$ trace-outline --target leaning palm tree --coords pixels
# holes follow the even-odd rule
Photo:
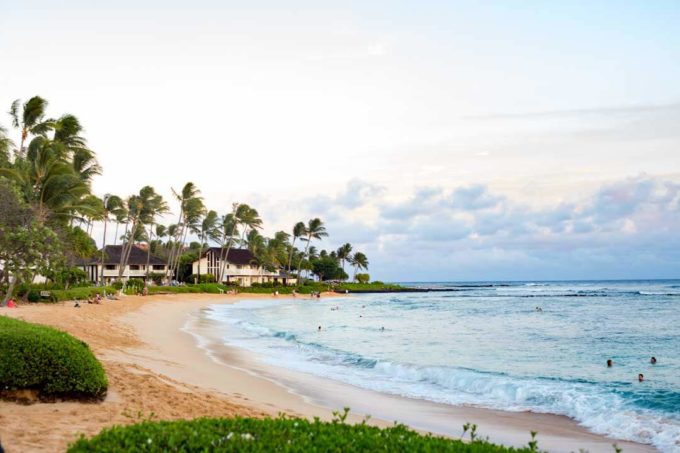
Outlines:
[[[38,96],[34,96],[22,105],[19,99],[15,100],[10,107],[10,115],[12,119],[12,125],[20,130],[21,137],[20,140],[20,145],[17,151],[17,156],[23,156],[25,143],[29,135],[44,135],[52,128],[52,121],[44,119],[46,109],[48,102],[44,99]]]
[[[107,227],[109,219],[112,215],[117,216],[119,212],[123,207],[123,200],[115,195],[107,194],[103,197],[104,217],[103,215],[104,226],[102,242],[102,250],[100,263],[102,268],[100,276],[101,278],[101,285],[103,286],[105,282],[103,273],[105,258],[105,254],[107,235]]]
[[[290,272],[291,270],[292,261],[295,250],[295,247],[294,247],[296,239],[301,237],[305,234],[306,228],[304,222],[297,222],[294,226],[292,235],[293,239],[291,245],[288,261],[287,272]]]
[[[245,238],[249,230],[258,229],[262,229],[262,221],[257,210],[251,207],[246,204],[240,204],[237,209],[236,213],[236,217],[239,221],[243,228],[241,240],[241,244],[245,246]]]
[[[321,219],[317,218],[309,219],[307,226],[305,228],[305,236],[302,240],[306,241],[306,245],[304,255],[305,259],[309,260],[309,249],[312,239],[320,239],[328,236],[326,229]],[[300,269],[302,262],[302,258],[298,267],[297,278],[299,282],[300,276]]]
[[[352,245],[349,243],[345,243],[345,244],[338,248],[337,252],[336,253],[336,257],[341,261],[343,272],[345,269],[345,263],[350,256],[352,251]]]
[[[198,234],[200,244],[200,248],[198,258],[198,267],[197,271],[198,283],[201,283],[201,261],[205,245],[209,243],[209,241],[217,241],[220,239],[219,218],[217,212],[213,210],[209,210],[205,215],[201,222]]]
[[[223,279],[229,253],[234,242],[239,236],[238,229],[239,221],[236,216],[238,211],[239,203],[233,203],[232,208],[232,213],[226,215],[222,217],[220,226],[222,234],[220,245],[219,271],[216,277],[218,283],[221,283]]]
[[[352,257],[350,261],[354,268],[354,273],[353,280],[356,280],[356,276],[359,269],[367,270],[369,263],[366,255],[360,252],[356,252]]]
[[[200,190],[191,182],[187,182],[180,192],[172,191],[175,198],[180,204],[177,226],[173,236],[168,240],[172,239],[172,244],[168,259],[168,268],[166,277],[170,278],[177,264],[178,265],[184,242],[187,232],[187,225],[185,219],[190,208],[195,210],[198,199],[202,204],[202,199],[200,196]]]
[[[161,195],[154,192],[149,194],[144,215],[143,221],[145,225],[148,225],[147,243],[148,245],[147,250],[146,269],[145,276],[148,282],[150,264],[151,250],[151,245],[154,233],[154,225],[158,231],[158,225],[156,225],[156,217],[164,214],[169,211],[168,205],[163,199]]]
[[[8,167],[10,162],[10,151],[13,145],[13,143],[7,134],[7,130],[0,125],[0,167]]]

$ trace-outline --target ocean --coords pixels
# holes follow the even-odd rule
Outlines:
[[[370,294],[316,300],[301,296],[296,299],[276,299],[212,306],[207,316],[225,327],[224,344],[256,352],[266,363],[335,380],[371,390],[452,405],[467,405],[511,411],[528,411],[566,415],[595,433],[650,444],[665,452],[680,452],[680,281],[571,281],[567,282],[504,282],[412,283],[406,285],[445,289],[449,292]],[[659,361],[653,366],[649,361],[653,355]],[[644,374],[645,382],[638,382],[638,373]],[[614,361],[612,368],[606,365],[607,358]]]

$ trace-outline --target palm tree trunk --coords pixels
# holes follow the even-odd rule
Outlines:
[[[122,246],[121,247],[121,254],[119,262],[118,277],[118,279],[121,279],[123,274],[123,266],[124,258],[126,247],[127,242],[123,242]],[[128,229],[129,227],[129,218],[126,222],[124,236],[127,236]],[[129,241],[129,237],[127,237],[128,242]]]
[[[201,235],[200,237],[199,235],[200,245],[198,259],[198,270],[197,268],[198,274],[198,278],[197,283],[201,283],[200,279],[201,275],[201,265],[202,255],[204,247],[203,248],[204,240],[203,235]]]
[[[17,281],[17,278],[14,274],[9,281],[9,285],[6,293],[3,299],[1,306],[5,307],[7,303],[11,296]]]
[[[296,238],[297,237],[293,236],[293,240],[291,244],[291,249],[289,254],[289,258],[287,268],[287,273],[290,273],[291,266],[292,264],[292,260],[294,252],[294,246]]]
[[[151,242],[153,235],[153,222],[149,227],[149,240],[147,250],[147,254],[145,278],[148,282],[149,273],[150,257]]]
[[[308,259],[308,254],[309,248],[311,241],[311,233],[308,237],[307,243],[305,249],[303,256],[304,257],[300,259],[298,266],[297,279],[299,284],[300,277],[301,271],[301,264],[303,260],[304,259]]]
[[[106,215],[104,219],[104,228],[102,244],[101,262],[100,265],[101,265],[100,278],[101,285],[104,286],[105,282],[104,275],[104,268],[106,240],[107,227],[108,219],[108,215]]]
[[[116,221],[116,227],[114,237],[114,247],[117,243],[118,231],[120,223],[121,222]]]

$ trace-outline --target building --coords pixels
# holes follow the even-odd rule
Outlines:
[[[104,250],[104,261],[102,266],[102,259],[101,254],[79,263],[76,265],[87,273],[90,280],[94,282],[99,282],[103,273],[104,280],[106,284],[118,279],[122,249],[123,245],[107,245]],[[147,249],[133,244],[128,262],[121,277],[125,280],[132,278],[146,279],[147,274],[166,274],[168,267],[164,260],[152,254],[150,256]],[[149,264],[147,270],[147,259]]]
[[[237,249],[231,248],[229,252],[226,262],[222,279],[222,283],[228,284],[233,283],[246,287],[250,286],[254,283],[279,283],[283,285],[289,285],[297,283],[295,276],[290,276],[280,271],[271,272],[258,265],[255,257],[249,249]],[[212,247],[205,250],[200,259],[200,269],[202,275],[211,274],[217,278],[220,271],[220,264],[221,248],[217,247]],[[198,272],[199,259],[192,264],[192,273],[197,276]]]

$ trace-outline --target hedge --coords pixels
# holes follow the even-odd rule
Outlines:
[[[45,326],[33,324],[0,315],[0,390],[7,396],[18,390],[35,390],[41,399],[79,399],[94,400],[103,399],[107,392],[108,382],[104,371],[99,361],[94,357],[87,344],[64,332]]]
[[[275,419],[231,418],[201,418],[189,421],[157,422],[148,421],[125,427],[116,426],[105,430],[91,439],[82,438],[69,446],[68,453],[90,452],[94,451],[107,452],[268,452],[276,451],[290,452],[431,452],[483,453],[530,452],[538,451],[535,443],[530,447],[518,449],[499,446],[478,440],[466,442],[427,435],[421,435],[402,425],[383,429],[365,424],[345,424],[344,419],[325,422],[280,416]]]

